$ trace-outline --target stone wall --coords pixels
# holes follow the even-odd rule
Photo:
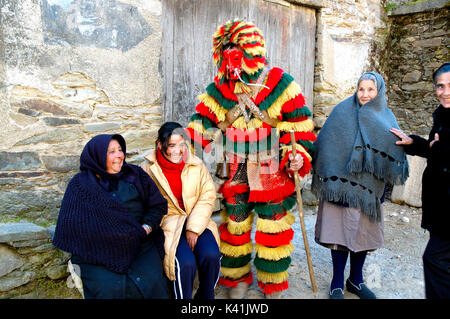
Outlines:
[[[317,34],[317,41],[314,90],[314,120],[316,129],[320,129],[335,105],[355,92],[356,83],[361,74],[370,70],[378,70],[378,56],[382,54],[378,44],[383,43],[387,33],[386,16],[380,0],[343,0],[341,1],[323,1],[323,7],[318,11]]]
[[[52,224],[56,219],[59,205],[68,181],[78,170],[81,150],[89,139],[100,133],[121,133],[127,140],[128,162],[139,162],[145,152],[153,147],[157,131],[161,123],[161,82],[158,67],[161,44],[161,1],[110,0],[105,2],[100,0],[45,0],[41,1],[23,0],[5,0],[1,11],[0,48],[0,127],[0,199],[1,205],[0,222],[20,220],[32,221],[39,224]]]
[[[420,135],[427,137],[432,125],[432,113],[439,104],[433,87],[432,78],[432,72],[443,63],[450,61],[450,32],[449,7],[445,8],[447,1],[424,1],[421,5],[430,2],[429,6],[418,12],[412,5],[397,6],[390,14],[391,28],[386,50],[387,62],[385,71],[389,79],[387,88],[389,104],[397,118],[400,126],[407,133]]]
[[[33,281],[40,279],[46,279],[57,280],[62,279],[68,276],[66,263],[70,257],[70,255],[55,248],[51,242],[51,235],[54,231],[54,227],[46,228],[30,223],[10,223],[4,224],[0,223],[0,298],[12,298],[21,295],[33,294]]]

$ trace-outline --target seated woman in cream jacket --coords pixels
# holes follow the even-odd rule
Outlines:
[[[190,153],[185,141],[187,138],[181,125],[174,122],[167,122],[159,128],[156,150],[147,156],[141,166],[150,176],[168,202],[168,213],[163,218],[161,224],[165,237],[164,250],[165,248],[164,269],[167,276],[174,283],[174,294],[176,299],[191,299],[197,268],[199,273],[199,286],[195,298],[204,299],[215,299],[214,289],[219,276],[220,268],[219,236],[217,226],[210,218],[213,211],[216,197],[216,191],[209,171],[200,159]]]

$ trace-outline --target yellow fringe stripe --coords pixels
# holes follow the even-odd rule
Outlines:
[[[292,122],[282,121],[277,124],[277,131],[280,131],[289,132],[292,130],[299,132],[306,132],[313,131],[314,127],[314,122],[310,119],[306,119],[306,120],[298,122]]]
[[[287,280],[289,276],[288,271],[284,271],[279,273],[268,273],[263,271],[257,270],[257,279],[262,282],[265,283],[271,283],[278,284],[283,282]]]
[[[236,246],[231,245],[221,240],[220,245],[220,252],[225,255],[231,257],[237,257],[247,255],[251,253],[253,249],[253,245],[251,241],[247,243],[242,245]]]
[[[296,82],[292,81],[288,86],[280,95],[275,101],[267,110],[268,113],[271,118],[275,118],[279,116],[281,113],[282,106],[288,101],[294,98],[299,94],[301,93],[301,89],[300,87]]]
[[[296,144],[296,151],[305,154],[308,159],[311,163],[312,160],[312,158],[310,155],[302,145],[298,144]],[[280,149],[282,153],[282,157],[280,158],[284,158],[287,152],[292,150],[292,146],[290,145],[286,146],[281,146]]]
[[[237,82],[235,85],[234,92],[235,94],[246,93],[248,94],[251,90],[247,85],[241,82]]]
[[[252,118],[247,124],[243,116],[240,116],[240,117],[236,119],[232,125],[234,128],[241,129],[246,129],[250,131],[252,131],[258,128],[261,128],[263,124],[263,123],[260,119],[256,118]]]
[[[227,110],[219,104],[218,104],[216,100],[208,94],[207,93],[203,93],[197,97],[198,100],[202,102],[215,114],[217,118],[220,122],[225,120],[225,115],[227,112]]]
[[[215,138],[214,134],[210,131],[206,130],[201,122],[202,121],[191,121],[193,122],[189,122],[188,127],[194,129],[198,134],[202,135],[204,139],[212,140]]]
[[[277,247],[267,247],[262,245],[256,244],[255,246],[255,250],[258,256],[259,257],[264,259],[277,261],[283,258],[290,256],[295,246],[291,243],[287,244],[289,245],[284,245]]]
[[[245,266],[237,268],[229,268],[221,266],[220,270],[225,277],[232,279],[238,279],[249,273],[251,269],[250,264],[245,265]]]
[[[243,69],[245,73],[252,75],[253,74],[264,67],[265,66],[264,64],[260,62],[256,62],[256,64],[257,66],[253,68],[248,67],[244,62],[242,65],[242,69]]]
[[[265,48],[261,46],[256,46],[258,47],[249,48],[245,50],[246,52],[247,53],[253,56],[255,56],[259,55],[264,56],[266,51],[266,49]]]
[[[253,222],[253,213],[249,214],[249,215],[245,220],[240,222],[236,222],[232,220],[229,218],[224,210],[222,210],[221,215],[222,215],[222,219],[227,223],[227,228],[230,233],[234,235],[240,235],[250,230],[251,230]]]
[[[273,220],[258,218],[257,221],[257,230],[266,233],[272,234],[281,232],[286,230],[290,228],[293,223],[295,222],[295,216],[289,212],[285,215],[285,216],[278,220]]]

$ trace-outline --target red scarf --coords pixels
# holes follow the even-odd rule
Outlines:
[[[184,210],[184,207],[182,195],[182,186],[181,173],[185,165],[184,160],[179,163],[173,163],[166,159],[161,152],[158,147],[156,154],[156,159],[164,174],[164,175],[169,183],[171,190],[178,202],[180,207]]]

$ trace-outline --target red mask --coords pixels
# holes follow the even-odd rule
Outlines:
[[[223,52],[224,62],[226,64],[227,72],[227,76],[229,79],[236,80],[238,79],[242,71],[242,61],[243,55],[242,51],[241,51],[237,49],[230,49]]]

